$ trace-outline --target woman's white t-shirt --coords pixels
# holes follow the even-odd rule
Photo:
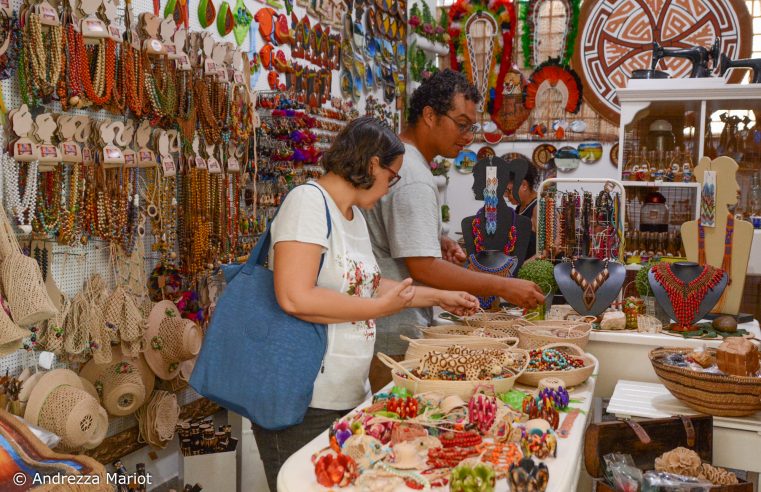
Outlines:
[[[350,295],[362,297],[372,297],[380,282],[380,271],[374,256],[365,220],[359,209],[354,207],[352,220],[346,220],[326,190],[306,185],[297,187],[288,194],[271,226],[270,269],[274,264],[274,244],[283,241],[295,241],[321,245],[325,253],[323,265],[317,280],[318,286]],[[314,391],[310,407],[337,410],[347,410],[355,407],[371,395],[368,377],[370,364],[373,356],[376,332],[373,320],[328,325],[328,344],[323,367],[314,384]],[[325,194],[332,222],[331,236],[327,238],[327,226],[324,201],[320,189]]]

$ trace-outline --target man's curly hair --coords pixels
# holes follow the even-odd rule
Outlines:
[[[415,125],[422,115],[425,107],[430,106],[437,114],[444,115],[452,109],[453,101],[455,94],[462,94],[468,100],[478,104],[482,98],[474,85],[470,83],[463,74],[450,69],[446,69],[433,75],[422,83],[411,96],[407,120],[410,125]]]
[[[388,127],[375,118],[364,116],[351,121],[339,132],[330,148],[323,153],[321,162],[325,170],[340,176],[351,183],[355,188],[368,189],[374,184],[374,178],[370,171],[370,160],[375,156],[379,157],[381,167],[388,168],[397,157],[404,154],[405,148],[398,136]]]

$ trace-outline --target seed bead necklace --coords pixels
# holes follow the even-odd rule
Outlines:
[[[21,165],[13,159],[8,158],[3,166],[5,189],[5,197],[6,205],[17,220],[20,228],[27,234],[32,231],[32,222],[35,217],[35,209],[37,197],[38,169],[38,161],[34,161],[28,164],[24,193],[23,198],[20,193],[20,169]]]
[[[472,222],[472,231],[476,253],[480,252],[484,250],[484,240],[483,233],[481,230],[481,220],[480,216],[484,210],[482,207],[477,213]],[[508,239],[503,249],[505,254],[509,255],[514,251],[517,240],[517,230],[515,225],[516,219],[516,212],[512,209],[513,214],[512,221],[508,234]]]
[[[655,279],[665,290],[672,304],[678,327],[684,329],[690,327],[701,303],[709,289],[713,289],[721,280],[725,271],[706,264],[699,275],[693,280],[688,283],[684,282],[675,275],[671,268],[671,263],[659,263],[652,267]]]

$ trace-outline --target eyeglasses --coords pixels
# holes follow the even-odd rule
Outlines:
[[[459,132],[464,135],[469,133],[474,134],[478,132],[479,126],[476,124],[464,124],[457,121],[452,117],[445,113],[442,115],[450,119],[456,126]]]
[[[401,178],[401,175],[393,170],[393,169],[386,167],[383,168],[385,169],[391,173],[392,173],[392,177],[389,181],[388,186],[391,187],[398,183]]]

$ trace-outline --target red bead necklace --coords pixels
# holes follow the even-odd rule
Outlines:
[[[653,267],[654,278],[665,290],[671,302],[677,322],[677,328],[684,332],[690,328],[696,313],[707,292],[718,284],[725,273],[724,270],[708,265],[704,266],[700,274],[693,280],[688,283],[684,282],[673,273],[670,263],[658,263]]]
[[[475,252],[478,253],[484,250],[484,240],[483,233],[481,230],[481,220],[480,215],[484,208],[478,211],[472,222],[472,232],[474,240]],[[507,243],[505,245],[503,249],[506,255],[510,255],[514,251],[517,240],[517,236],[515,223],[516,221],[515,212],[513,209],[513,219],[512,224],[509,230]]]

